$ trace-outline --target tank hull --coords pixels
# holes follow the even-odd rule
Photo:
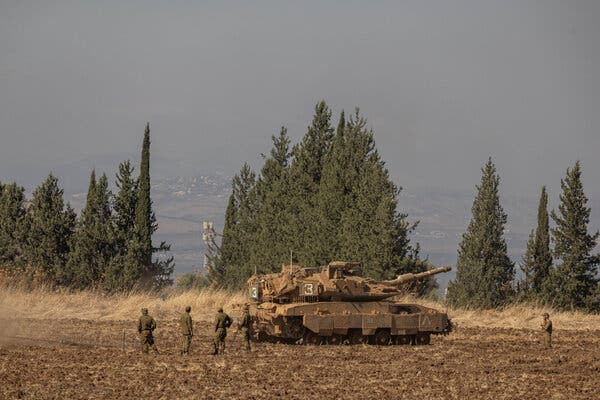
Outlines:
[[[278,304],[274,303],[264,303],[252,308],[251,312],[254,322],[254,335],[257,340],[279,340],[309,344],[373,343],[382,345],[391,344],[428,344],[432,335],[449,333],[452,326],[447,314],[423,306],[390,301],[367,302],[325,302]]]

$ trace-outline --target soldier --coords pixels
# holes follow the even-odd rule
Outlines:
[[[231,326],[232,322],[231,318],[227,314],[223,312],[223,308],[219,308],[217,315],[215,319],[215,330],[214,351],[213,355],[224,354],[225,346],[225,338],[227,333],[227,329]]]
[[[148,308],[141,308],[142,315],[139,319],[138,326],[138,332],[140,336],[142,346],[142,350],[144,354],[148,354],[150,348],[157,354],[159,353],[154,343],[153,332],[156,327],[156,324],[154,320],[148,313]]]
[[[543,317],[543,323],[541,324],[541,328],[543,332],[543,337],[544,347],[547,348],[551,348],[552,324],[551,320],[549,318],[549,314],[544,312]]]
[[[247,304],[244,308],[243,314],[239,323],[238,324],[238,330],[241,330],[242,337],[245,342],[245,346],[246,352],[251,352],[250,340],[250,336],[251,332],[250,331],[252,324],[252,320],[249,313],[249,307]]]
[[[185,311],[182,315],[180,319],[180,325],[183,337],[181,354],[185,355],[189,354],[189,349],[193,335],[193,324],[192,319],[190,314],[191,308],[190,306],[186,306]]]

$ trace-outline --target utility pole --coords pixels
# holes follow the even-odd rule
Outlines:
[[[203,221],[202,226],[202,239],[205,245],[204,252],[203,267],[206,275],[210,273],[210,267],[207,253],[210,245],[214,239],[215,234],[214,227],[214,223],[211,221]]]

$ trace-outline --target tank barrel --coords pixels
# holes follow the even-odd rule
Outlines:
[[[441,273],[450,271],[452,267],[446,266],[430,270],[420,273],[415,274],[411,273],[400,275],[393,280],[389,281],[385,281],[385,283],[396,284],[412,282],[420,279]]]

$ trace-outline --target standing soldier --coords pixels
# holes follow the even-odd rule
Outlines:
[[[154,343],[153,332],[156,328],[156,324],[154,320],[148,313],[148,308],[141,308],[142,315],[139,319],[138,326],[138,332],[140,336],[142,346],[142,350],[144,354],[148,354],[150,348],[157,354],[159,353]]]
[[[227,328],[231,326],[232,322],[231,318],[227,314],[223,312],[223,308],[219,307],[217,315],[215,319],[215,330],[214,351],[213,355],[224,354],[225,346],[225,340],[227,332]]]
[[[247,304],[244,308],[243,314],[239,323],[238,324],[238,330],[241,330],[242,337],[245,342],[245,346],[246,352],[251,352],[250,339],[250,334],[251,334],[250,330],[252,325],[252,320],[249,313],[249,307]]]
[[[551,342],[552,330],[552,323],[550,319],[549,318],[549,314],[544,312],[543,317],[543,323],[541,324],[541,328],[543,332],[543,337],[544,347],[547,348],[551,348],[552,346]]]
[[[193,335],[193,324],[192,319],[190,314],[191,308],[190,306],[186,306],[185,311],[182,315],[180,319],[180,324],[183,337],[181,354],[185,355],[189,354],[189,349]]]

